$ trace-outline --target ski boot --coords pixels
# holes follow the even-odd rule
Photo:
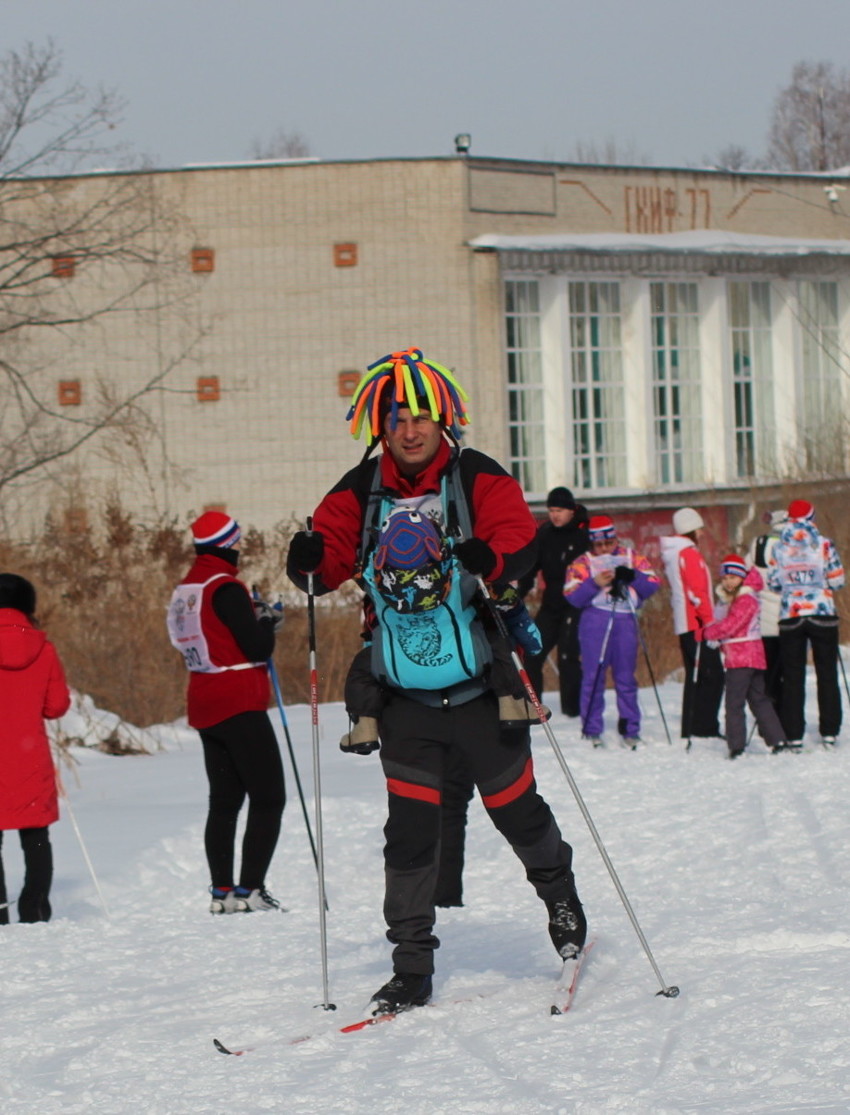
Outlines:
[[[550,937],[559,955],[565,960],[574,958],[581,952],[585,944],[587,933],[587,923],[582,905],[574,889],[568,896],[555,900],[547,900],[546,905],[549,915],[549,931]]]
[[[432,979],[430,975],[395,973],[391,979],[372,996],[369,1004],[374,1004],[373,1015],[396,1014],[420,1006],[424,1006],[430,1000],[432,992]]]

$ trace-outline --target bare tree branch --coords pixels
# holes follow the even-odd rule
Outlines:
[[[280,127],[268,140],[255,140],[252,144],[249,157],[255,161],[279,159],[287,159],[306,158],[311,154],[308,140],[299,132]]]
[[[768,160],[772,168],[796,171],[824,171],[850,165],[850,75],[845,71],[837,71],[831,62],[799,62],[793,69],[790,83],[777,94],[773,109]]]
[[[117,148],[104,145],[117,123],[120,105],[112,93],[89,91],[78,83],[62,81],[61,57],[51,42],[45,47],[32,46],[0,56],[0,492],[22,479],[50,473],[50,466],[70,457],[102,432],[128,437],[129,424],[136,423],[138,441],[153,435],[142,401],[158,390],[175,367],[192,357],[203,330],[188,321],[195,289],[185,261],[189,234],[182,217],[168,210],[157,194],[155,177],[140,171],[67,176],[86,158],[114,153]],[[172,349],[149,353],[133,363],[124,377],[114,375],[108,348],[112,334],[105,327],[112,318],[123,317],[121,336],[142,335],[149,315],[169,325]],[[82,346],[86,346],[87,392],[82,406],[58,406],[56,380],[67,377]]]

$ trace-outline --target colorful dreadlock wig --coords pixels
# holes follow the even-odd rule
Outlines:
[[[436,362],[425,359],[420,349],[411,348],[405,351],[395,352],[370,365],[355,391],[347,417],[353,437],[358,438],[365,428],[367,446],[373,446],[381,437],[384,416],[389,413],[391,429],[396,429],[399,407],[408,407],[414,416],[425,409],[433,421],[440,423],[458,441],[469,420],[465,405],[468,396],[449,370]]]

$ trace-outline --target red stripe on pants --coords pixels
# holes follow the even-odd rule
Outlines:
[[[439,790],[426,787],[397,779],[387,778],[387,785],[388,791],[398,796],[422,801],[437,805],[441,805],[441,796]]]
[[[509,786],[503,790],[488,796],[482,797],[483,805],[489,809],[505,806],[520,797],[531,785],[534,779],[532,758],[529,757],[521,775]]]

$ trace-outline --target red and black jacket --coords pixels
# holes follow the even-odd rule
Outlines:
[[[475,449],[455,450],[444,440],[430,466],[413,478],[402,476],[391,453],[367,460],[348,472],[322,500],[314,514],[313,526],[324,538],[324,555],[314,578],[314,591],[318,595],[333,591],[357,572],[365,515],[376,467],[381,469],[381,493],[393,499],[440,491],[442,476],[450,469],[456,468],[466,497],[475,536],[488,544],[496,555],[496,564],[487,579],[491,581],[512,581],[517,579],[535,562],[537,525],[526,503],[520,486],[496,461]],[[306,589],[306,576],[288,561],[288,575],[299,588]]]

